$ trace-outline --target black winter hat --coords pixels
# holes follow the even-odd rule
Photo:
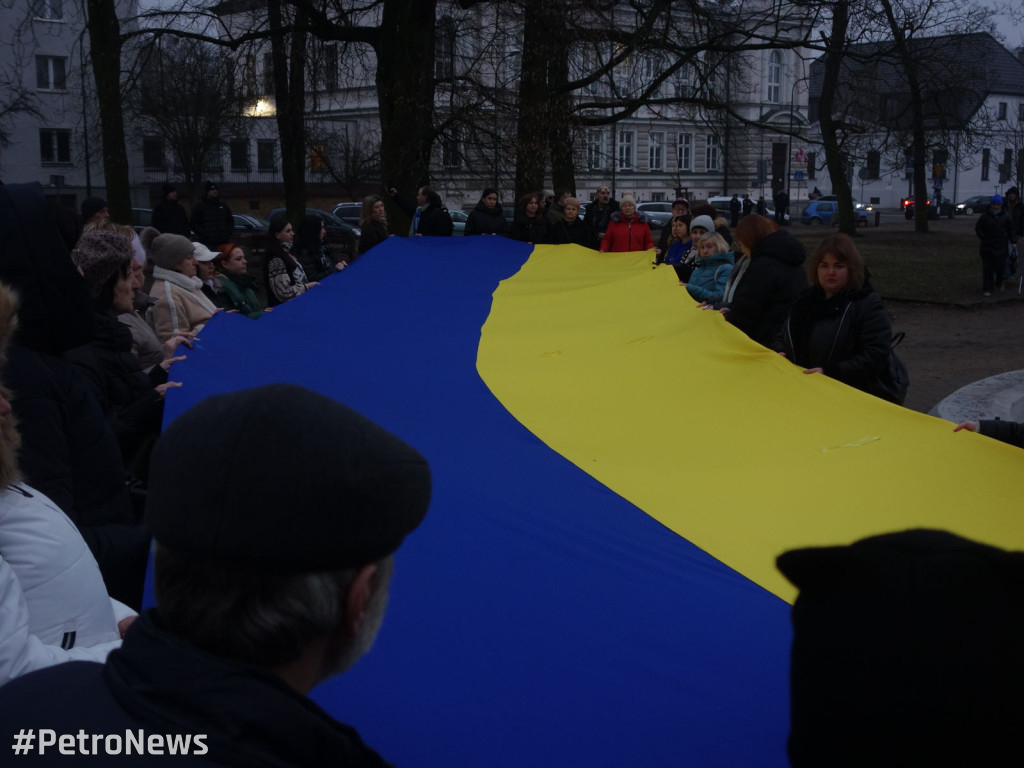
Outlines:
[[[156,541],[183,556],[285,572],[329,571],[361,566],[393,553],[422,520],[429,506],[431,482],[427,461],[415,449],[351,409],[313,391],[291,384],[273,384],[210,397],[175,419],[158,440],[152,453],[146,517]],[[225,467],[221,472],[210,472],[212,466]]]
[[[96,197],[86,197],[81,204],[81,214],[83,219],[86,223],[97,213],[103,209],[108,207],[107,201],[102,198]]]
[[[801,549],[779,556],[778,569],[801,590],[793,608],[794,641],[792,651],[790,761],[792,766],[900,766],[1007,765],[1024,763],[1024,653],[1024,553],[1011,553],[937,530],[913,530],[868,538],[848,546]]]

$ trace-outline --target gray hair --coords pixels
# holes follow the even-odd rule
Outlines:
[[[345,620],[345,597],[359,569],[353,568],[337,571],[291,574],[191,559],[156,544],[154,559],[154,585],[161,623],[170,632],[191,645],[219,656],[265,668],[273,668],[296,660],[313,639],[334,632]],[[386,590],[393,563],[392,556],[379,561],[374,583],[374,595]]]

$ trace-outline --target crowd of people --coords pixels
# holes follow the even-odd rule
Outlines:
[[[417,451],[345,407],[299,387],[275,385],[210,398],[161,431],[165,393],[177,385],[172,373],[216,312],[231,311],[256,319],[266,313],[244,249],[222,228],[215,185],[203,202],[202,231],[181,215],[172,189],[153,226],[140,233],[112,222],[104,201],[89,197],[82,206],[82,230],[46,202],[38,185],[0,185],[0,221],[8,248],[0,258],[0,622],[0,714],[32,724],[76,724],[84,706],[106,725],[176,724],[207,732],[212,762],[237,764],[236,728],[247,731],[252,758],[295,750],[294,733],[319,732],[314,763],[329,755],[358,755],[365,765],[385,765],[356,733],[309,705],[305,696],[316,683],[351,664],[366,650],[380,624],[394,552],[425,515],[430,495],[430,471]],[[900,403],[904,391],[893,377],[892,327],[852,238],[842,234],[826,237],[809,259],[802,244],[774,220],[742,209],[734,227],[713,207],[674,200],[672,221],[656,245],[649,224],[628,195],[615,202],[603,186],[582,218],[580,201],[562,189],[547,206],[540,192],[524,195],[510,224],[493,189],[485,190],[467,225],[467,234],[504,236],[532,243],[575,243],[604,253],[650,251],[654,266],[669,265],[698,307],[718,312],[752,339],[783,354],[806,373],[825,375],[881,398]],[[296,298],[351,263],[333,258],[319,217],[305,216],[295,225],[281,215],[271,221],[272,242],[265,255],[264,290],[271,307]],[[451,218],[432,188],[420,187],[415,203],[389,191],[410,216],[412,236],[450,236]],[[363,201],[360,254],[391,237],[383,199],[373,194]],[[140,613],[144,575],[154,537],[157,545],[154,570],[159,612]],[[1022,444],[1021,425],[965,422],[957,427]],[[803,590],[817,578],[791,555],[779,567]],[[278,515],[284,506],[309,513],[305,524],[282,530]],[[53,665],[76,660],[103,662],[123,640],[123,651],[110,660],[116,686],[98,665]],[[332,451],[296,458],[291,449],[313,439],[332,446]],[[814,663],[800,667],[800,681],[817,697]],[[340,513],[322,499],[350,499],[364,506]],[[268,482],[284,469],[293,475],[286,492]],[[209,467],[226,464],[240,469],[211,478]],[[800,750],[819,749],[813,736],[800,735]],[[234,455],[253,443],[269,447],[256,454]],[[146,263],[153,266],[150,290],[144,291]],[[928,540],[941,551],[950,542]]]

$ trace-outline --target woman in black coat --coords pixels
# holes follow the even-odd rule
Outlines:
[[[359,243],[359,253],[362,255],[391,236],[388,225],[384,203],[381,197],[377,195],[370,195],[364,198],[359,224],[361,232]]]
[[[550,234],[549,225],[541,209],[541,195],[537,191],[525,195],[520,199],[517,212],[510,233],[511,238],[524,242],[535,244],[548,242]]]
[[[490,234],[497,235],[505,234],[508,228],[508,223],[504,215],[502,207],[498,201],[497,189],[492,188],[485,188],[480,200],[475,207],[469,214],[464,233],[465,236]]]
[[[868,282],[864,261],[850,237],[844,234],[837,234],[822,241],[812,258],[809,270],[811,285],[795,302],[783,327],[781,337],[781,351],[808,374],[822,373],[855,388],[891,400],[886,383],[892,339],[890,319],[881,299]]]
[[[144,373],[132,349],[132,336],[129,328],[117,320],[117,315],[131,310],[133,297],[130,273],[132,254],[130,242],[123,235],[109,231],[91,231],[82,235],[71,256],[81,271],[93,299],[95,334],[90,344],[68,352],[66,356],[80,368],[91,385],[120,446],[126,468],[136,477],[144,481],[147,473],[149,453],[160,432],[163,414],[164,395],[168,387],[181,385],[168,380],[168,371],[173,362],[184,358],[172,356],[178,344],[189,342],[182,336],[175,336],[164,345],[164,361]]]
[[[794,301],[807,286],[807,279],[803,268],[806,257],[805,247],[796,238],[765,217],[754,214],[742,219],[735,232],[733,241],[745,256],[737,261],[725,291],[723,302],[715,305],[723,310],[727,320],[745,333],[753,340],[765,346],[773,345]]]
[[[573,197],[568,197],[563,200],[564,218],[552,226],[550,238],[553,244],[568,244],[573,243],[594,250],[598,250],[600,246],[600,240],[589,225],[579,216],[580,201]]]
[[[313,281],[320,281],[337,271],[341,271],[348,265],[347,261],[334,259],[326,239],[327,231],[323,219],[315,215],[307,215],[301,219],[295,233],[291,251],[302,265],[308,278]]]

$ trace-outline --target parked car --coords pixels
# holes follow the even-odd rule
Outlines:
[[[982,212],[987,209],[991,202],[991,196],[987,195],[980,195],[971,197],[956,205],[955,210],[955,214],[966,215],[971,215]]]
[[[362,212],[362,202],[347,202],[338,204],[332,209],[332,213],[339,218],[351,225],[357,227],[359,226]]]
[[[637,204],[637,210],[647,218],[652,229],[658,229],[670,226],[672,217],[671,208],[671,202],[662,202],[642,202]]]
[[[269,226],[269,221],[260,217],[250,214],[236,214],[233,214],[234,228],[236,232],[244,234],[267,233]]]
[[[944,216],[951,219],[954,217],[955,207],[950,200],[943,198],[937,208],[930,199],[926,201],[929,219],[937,219]],[[913,198],[905,198],[901,200],[901,206],[904,212],[905,217],[908,221],[914,217],[914,208],[915,202]]]
[[[134,231],[140,234],[143,229],[151,225],[152,217],[152,210],[148,208],[132,208],[131,211]]]
[[[344,221],[330,212],[323,209],[305,208],[306,215],[315,215],[324,221],[327,232],[327,241],[330,245],[335,246],[342,252],[350,256],[357,252],[358,240],[361,234],[361,229]],[[273,218],[276,214],[285,212],[285,208],[277,208],[269,211],[268,218]]]
[[[802,224],[813,226],[824,225],[839,225],[839,203],[834,200],[824,200],[819,198],[809,202],[802,212],[801,219]],[[857,226],[868,226],[868,218],[867,213],[864,209],[859,210],[855,209],[854,212]]]
[[[459,210],[448,210],[453,222],[453,236],[460,236],[464,235],[464,231],[468,220],[468,215],[465,211]]]

